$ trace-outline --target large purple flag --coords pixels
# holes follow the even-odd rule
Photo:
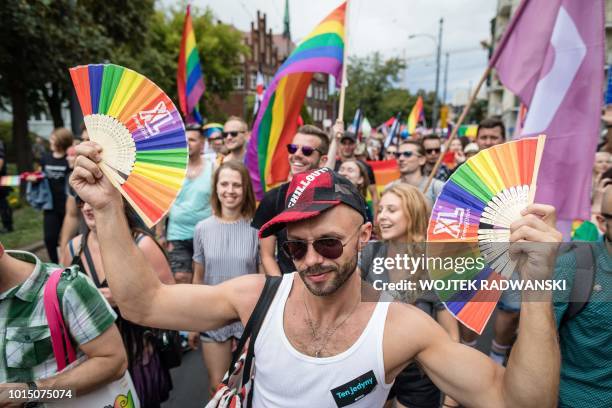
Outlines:
[[[598,139],[603,92],[604,70],[604,1],[598,0],[523,0],[490,62],[496,69],[501,82],[519,97],[528,110],[521,137],[546,134],[547,138],[539,174],[536,201],[555,205],[559,219],[590,219],[590,196],[592,168]]]

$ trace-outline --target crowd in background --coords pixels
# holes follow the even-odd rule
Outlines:
[[[186,128],[189,158],[185,183],[166,219],[153,230],[146,229],[135,214],[127,214],[134,241],[162,282],[170,285],[175,283],[216,285],[238,276],[254,273],[280,275],[294,271],[293,263],[286,251],[287,233],[284,229],[267,238],[258,238],[256,231],[284,209],[288,182],[267,191],[260,203],[256,203],[250,176],[243,162],[250,134],[247,123],[239,117],[231,117],[223,124],[191,125]],[[459,136],[446,147],[444,139],[434,133],[414,135],[385,146],[386,134],[376,132],[364,140],[357,134],[345,131],[341,122],[326,131],[311,125],[300,126],[291,143],[286,146],[291,176],[323,167],[332,168],[353,183],[368,202],[368,220],[374,224],[376,240],[362,253],[360,268],[364,280],[372,280],[370,259],[377,256],[392,256],[404,250],[405,244],[425,243],[430,210],[446,180],[467,160],[479,151],[507,141],[504,124],[498,118],[489,118],[480,122],[475,139]],[[68,129],[55,129],[49,139],[49,152],[40,140],[34,146],[35,157],[45,177],[42,181],[31,179],[31,183],[45,189],[49,195],[43,214],[44,241],[52,264],[77,265],[112,309],[95,312],[101,320],[114,319],[126,351],[118,351],[117,361],[125,360],[143,406],[154,407],[167,399],[172,387],[168,366],[163,360],[156,330],[130,322],[117,307],[106,281],[92,208],[73,192],[67,182],[74,160],[74,145],[89,138],[85,128],[77,140]],[[612,180],[612,158],[608,139],[596,154],[593,172],[593,219],[579,228],[578,233],[587,235],[595,242],[612,236],[612,195],[606,187]],[[229,366],[232,350],[242,333],[243,326],[237,322],[216,330],[188,334],[188,344],[193,348],[201,347],[212,393]],[[388,400],[395,398],[397,406],[458,406],[448,396],[443,401],[439,390],[416,364],[411,364],[398,376]],[[491,346],[491,358],[500,364],[504,363],[518,328],[520,304],[502,297],[494,324],[495,336]],[[417,297],[403,300],[419,307],[439,322],[453,339],[474,347],[478,335],[459,325],[438,300]],[[573,390],[581,380],[594,389],[600,387],[577,367],[580,359],[574,359],[567,370],[560,394],[569,400],[578,398],[563,387]],[[390,160],[397,163],[400,178],[384,187],[380,196],[375,174],[369,161]],[[572,330],[585,330],[585,325],[602,326],[602,321],[579,323],[580,329],[565,326],[561,339],[576,342]],[[596,267],[609,273],[610,255],[604,248],[596,260]],[[4,195],[0,189],[0,210],[5,229],[10,231],[12,224],[5,219]],[[590,352],[590,346],[579,343],[572,352]],[[3,149],[0,144],[0,176],[5,172]],[[442,155],[442,161],[430,184],[427,179]],[[94,335],[101,335],[111,329],[104,323]],[[17,382],[24,379],[5,374],[4,381]],[[597,391],[608,395],[602,401],[612,401],[610,389]],[[605,339],[612,339],[610,325],[601,329],[607,332]],[[108,373],[99,377],[108,381],[114,374]],[[608,357],[612,355],[611,342],[607,343]],[[601,374],[612,376],[608,366]],[[38,259],[29,258],[27,262],[41,263]]]

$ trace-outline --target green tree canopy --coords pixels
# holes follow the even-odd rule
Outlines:
[[[132,0],[128,2],[101,2],[94,0],[44,0],[33,2],[18,0],[5,0],[0,8],[0,99],[9,100],[13,118],[13,135],[19,171],[29,169],[32,164],[27,124],[28,116],[42,108],[49,112],[56,126],[63,126],[61,107],[70,97],[72,90],[68,68],[76,65],[105,62],[111,62],[128,67],[146,75],[176,100],[176,71],[185,11],[177,9],[164,12],[154,10],[154,0]],[[231,26],[214,21],[212,12],[194,10],[192,17],[207,89],[204,100],[213,101],[212,94],[224,97],[231,91],[233,76],[240,72],[243,55],[248,51],[242,40],[242,34]],[[0,108],[8,109],[9,104],[0,104]]]

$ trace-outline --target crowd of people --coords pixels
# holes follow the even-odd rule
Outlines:
[[[385,293],[387,301],[365,302],[380,296],[366,283],[374,281],[373,258],[402,255],[425,243],[430,210],[451,174],[479,151],[507,141],[503,121],[493,117],[480,122],[474,141],[461,136],[448,144],[437,134],[415,135],[385,147],[385,135],[376,132],[363,141],[339,122],[326,131],[312,125],[302,125],[286,148],[290,173],[287,181],[267,191],[258,204],[244,160],[250,133],[245,120],[231,116],[224,124],[190,125],[186,128],[189,156],[185,182],[166,219],[149,231],[98,169],[100,147],[93,143],[76,143],[68,129],[56,129],[50,137],[50,152],[40,151],[39,163],[46,179],[29,181],[49,193],[48,206],[44,208],[44,237],[50,263],[45,263],[32,254],[0,249],[0,312],[5,318],[0,330],[0,380],[14,388],[70,387],[83,394],[120,377],[127,368],[142,406],[159,408],[173,387],[160,336],[179,330],[193,349],[201,348],[212,396],[230,365],[233,351],[258,300],[267,276],[283,278],[255,342],[256,366],[252,407],[320,406],[396,407],[521,406],[604,407],[612,405],[612,306],[604,301],[589,301],[573,319],[564,321],[565,306],[556,304],[553,315],[549,302],[524,303],[503,295],[495,315],[493,339],[488,357],[475,349],[479,335],[458,323],[437,297],[424,293]],[[597,153],[593,176],[594,273],[604,297],[612,284],[612,158],[605,146]],[[42,305],[45,280],[58,267],[66,268],[61,277],[62,311],[73,342],[87,362],[57,374]],[[512,241],[557,243],[561,240],[552,206],[534,204],[523,211],[523,218],[512,226]],[[555,275],[573,276],[577,267],[576,255],[571,252],[558,259],[553,251],[543,253],[535,246],[522,248],[526,261],[520,276],[541,279]],[[396,161],[400,177],[379,190],[370,161],[387,160]],[[384,279],[397,282],[403,271],[387,269]],[[8,406],[6,387],[0,389],[0,406]],[[426,269],[410,276],[412,280],[426,279]],[[429,176],[442,155],[443,159],[429,184]],[[0,172],[5,168],[0,144]],[[84,128],[79,141],[89,140]]]

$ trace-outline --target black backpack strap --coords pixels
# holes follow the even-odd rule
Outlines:
[[[568,307],[563,315],[560,323],[560,327],[580,313],[588,303],[591,295],[594,284],[596,267],[596,259],[590,244],[585,242],[583,243],[577,243],[572,247],[575,254],[576,262],[576,270],[573,285],[570,294],[570,300]]]
[[[88,233],[84,235],[83,240],[81,244],[82,251],[85,257],[89,271],[96,287],[100,289],[101,285],[97,272],[87,243]]]
[[[266,275],[265,282],[263,289],[255,307],[245,327],[236,349],[233,354],[230,369],[232,370],[241,355],[246,342],[251,338],[252,340],[249,346],[249,351],[247,354],[247,362],[249,359],[249,355],[262,323],[279,287],[283,277],[271,276]]]
[[[250,341],[246,356],[244,370],[243,384],[247,382],[250,374],[251,366],[254,353],[254,346],[257,335],[269,308],[274,298],[282,280],[282,277],[272,276],[266,275],[263,289],[255,307],[244,329],[243,333],[233,354],[231,363],[229,369],[229,373],[233,372],[235,365],[242,353],[247,341]]]

